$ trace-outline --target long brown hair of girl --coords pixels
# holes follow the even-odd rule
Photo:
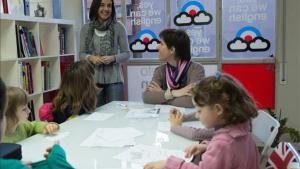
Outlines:
[[[54,108],[55,111],[64,112],[69,105],[75,115],[78,115],[80,112],[80,108],[84,109],[85,112],[89,112],[93,111],[96,107],[96,96],[99,90],[96,86],[93,76],[93,72],[92,68],[88,65],[87,61],[78,61],[71,65],[70,69],[67,69],[63,76],[59,91],[53,102]]]

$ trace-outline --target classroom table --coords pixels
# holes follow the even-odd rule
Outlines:
[[[84,169],[121,168],[130,168],[130,163],[116,159],[112,157],[124,151],[129,147],[115,147],[111,148],[103,147],[84,147],[79,145],[98,128],[117,128],[130,126],[144,133],[144,135],[134,138],[137,144],[160,146],[165,149],[184,150],[187,146],[196,142],[184,138],[168,131],[162,132],[157,130],[158,122],[167,121],[169,116],[168,112],[160,112],[159,118],[134,119],[124,118],[130,108],[151,108],[156,105],[145,104],[138,102],[118,101],[114,101],[100,107],[95,111],[99,112],[112,113],[115,115],[105,121],[91,121],[83,120],[89,116],[87,115],[82,115],[74,119],[65,122],[60,125],[60,132],[64,133],[68,133],[68,135],[60,140],[60,144],[66,152],[68,161],[76,168]],[[46,140],[44,135],[37,134],[20,142],[22,148],[23,160],[38,161],[43,159],[43,154],[46,148],[52,145],[53,141]],[[169,140],[165,142],[157,137],[157,135],[162,133],[167,135]],[[192,111],[194,110],[188,109],[186,111]]]

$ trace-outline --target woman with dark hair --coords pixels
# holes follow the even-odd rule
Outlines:
[[[143,94],[143,99],[145,103],[156,104],[168,104],[176,106],[185,107],[193,107],[191,95],[191,90],[195,84],[197,82],[203,79],[205,74],[204,69],[202,65],[192,61],[191,60],[190,41],[189,37],[184,30],[166,29],[161,32],[159,36],[161,42],[158,46],[159,56],[160,60],[167,62],[160,66],[155,69],[154,74],[152,80]]]
[[[99,106],[114,100],[123,100],[123,76],[120,67],[120,63],[126,62],[129,58],[129,50],[127,36],[126,31],[124,25],[116,20],[116,16],[114,4],[114,0],[93,0],[91,4],[89,16],[90,22],[84,25],[81,30],[80,41],[80,58],[85,59],[92,63],[95,67],[95,80],[99,88],[103,88],[102,92],[99,93],[97,106]]]

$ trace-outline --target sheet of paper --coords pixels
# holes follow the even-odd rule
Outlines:
[[[104,121],[110,118],[115,114],[111,113],[101,113],[95,112],[91,114],[86,118],[83,120],[98,121]]]
[[[159,117],[160,110],[159,108],[155,109],[157,108],[146,108],[136,109],[130,108],[126,116],[124,117],[127,118],[155,118]]]
[[[163,149],[155,146],[142,145],[139,145],[132,147],[125,151],[113,157],[116,159],[127,161],[139,164],[144,165],[149,162],[161,160],[165,160],[171,155],[173,155],[180,158],[184,158],[184,152],[176,150]]]
[[[97,136],[106,140],[112,141],[124,139],[128,139],[140,136],[145,134],[131,127],[125,127],[123,128],[98,128],[97,131]]]
[[[134,139],[126,139],[113,141],[103,140],[105,139],[100,139],[96,136],[92,136],[90,137],[89,137],[80,144],[80,146],[91,147],[127,147],[134,146],[136,143]]]
[[[64,138],[65,136],[66,138],[69,134],[69,132],[58,132],[51,135],[47,135],[45,138],[48,140],[53,141],[58,141]]]
[[[135,145],[135,141],[134,138],[143,135],[143,133],[133,128],[129,127],[124,127],[126,128],[99,128],[94,131],[90,136],[81,143],[81,146],[96,147],[94,146],[109,147],[118,147],[131,146]]]
[[[159,109],[157,108],[159,108],[161,113],[169,113],[171,108],[175,108],[178,109],[181,113],[185,113],[186,109],[182,107],[178,107],[170,105],[155,105],[155,108]]]

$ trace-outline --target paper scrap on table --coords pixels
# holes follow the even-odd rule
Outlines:
[[[184,159],[185,152],[177,150],[163,149],[159,147],[154,146],[142,145],[138,145],[133,147],[132,147],[125,151],[113,157],[116,159],[123,160],[125,161],[139,164],[144,165],[149,162],[161,160],[165,160],[171,155]]]
[[[57,141],[63,139],[63,138],[68,136],[69,134],[69,132],[59,132],[49,135],[48,134],[45,138],[48,140],[53,141]]]
[[[159,109],[157,108],[159,108],[161,113],[169,113],[171,108],[175,108],[179,110],[181,113],[185,113],[186,109],[182,107],[178,107],[169,105],[155,105],[155,108]]]
[[[158,108],[159,109],[153,108],[149,108],[133,109],[134,108],[130,109],[125,117],[126,118],[155,118],[159,117],[160,109]]]
[[[86,118],[83,120],[98,121],[104,121],[112,117],[114,114],[110,113],[101,113],[95,112],[91,114]]]

